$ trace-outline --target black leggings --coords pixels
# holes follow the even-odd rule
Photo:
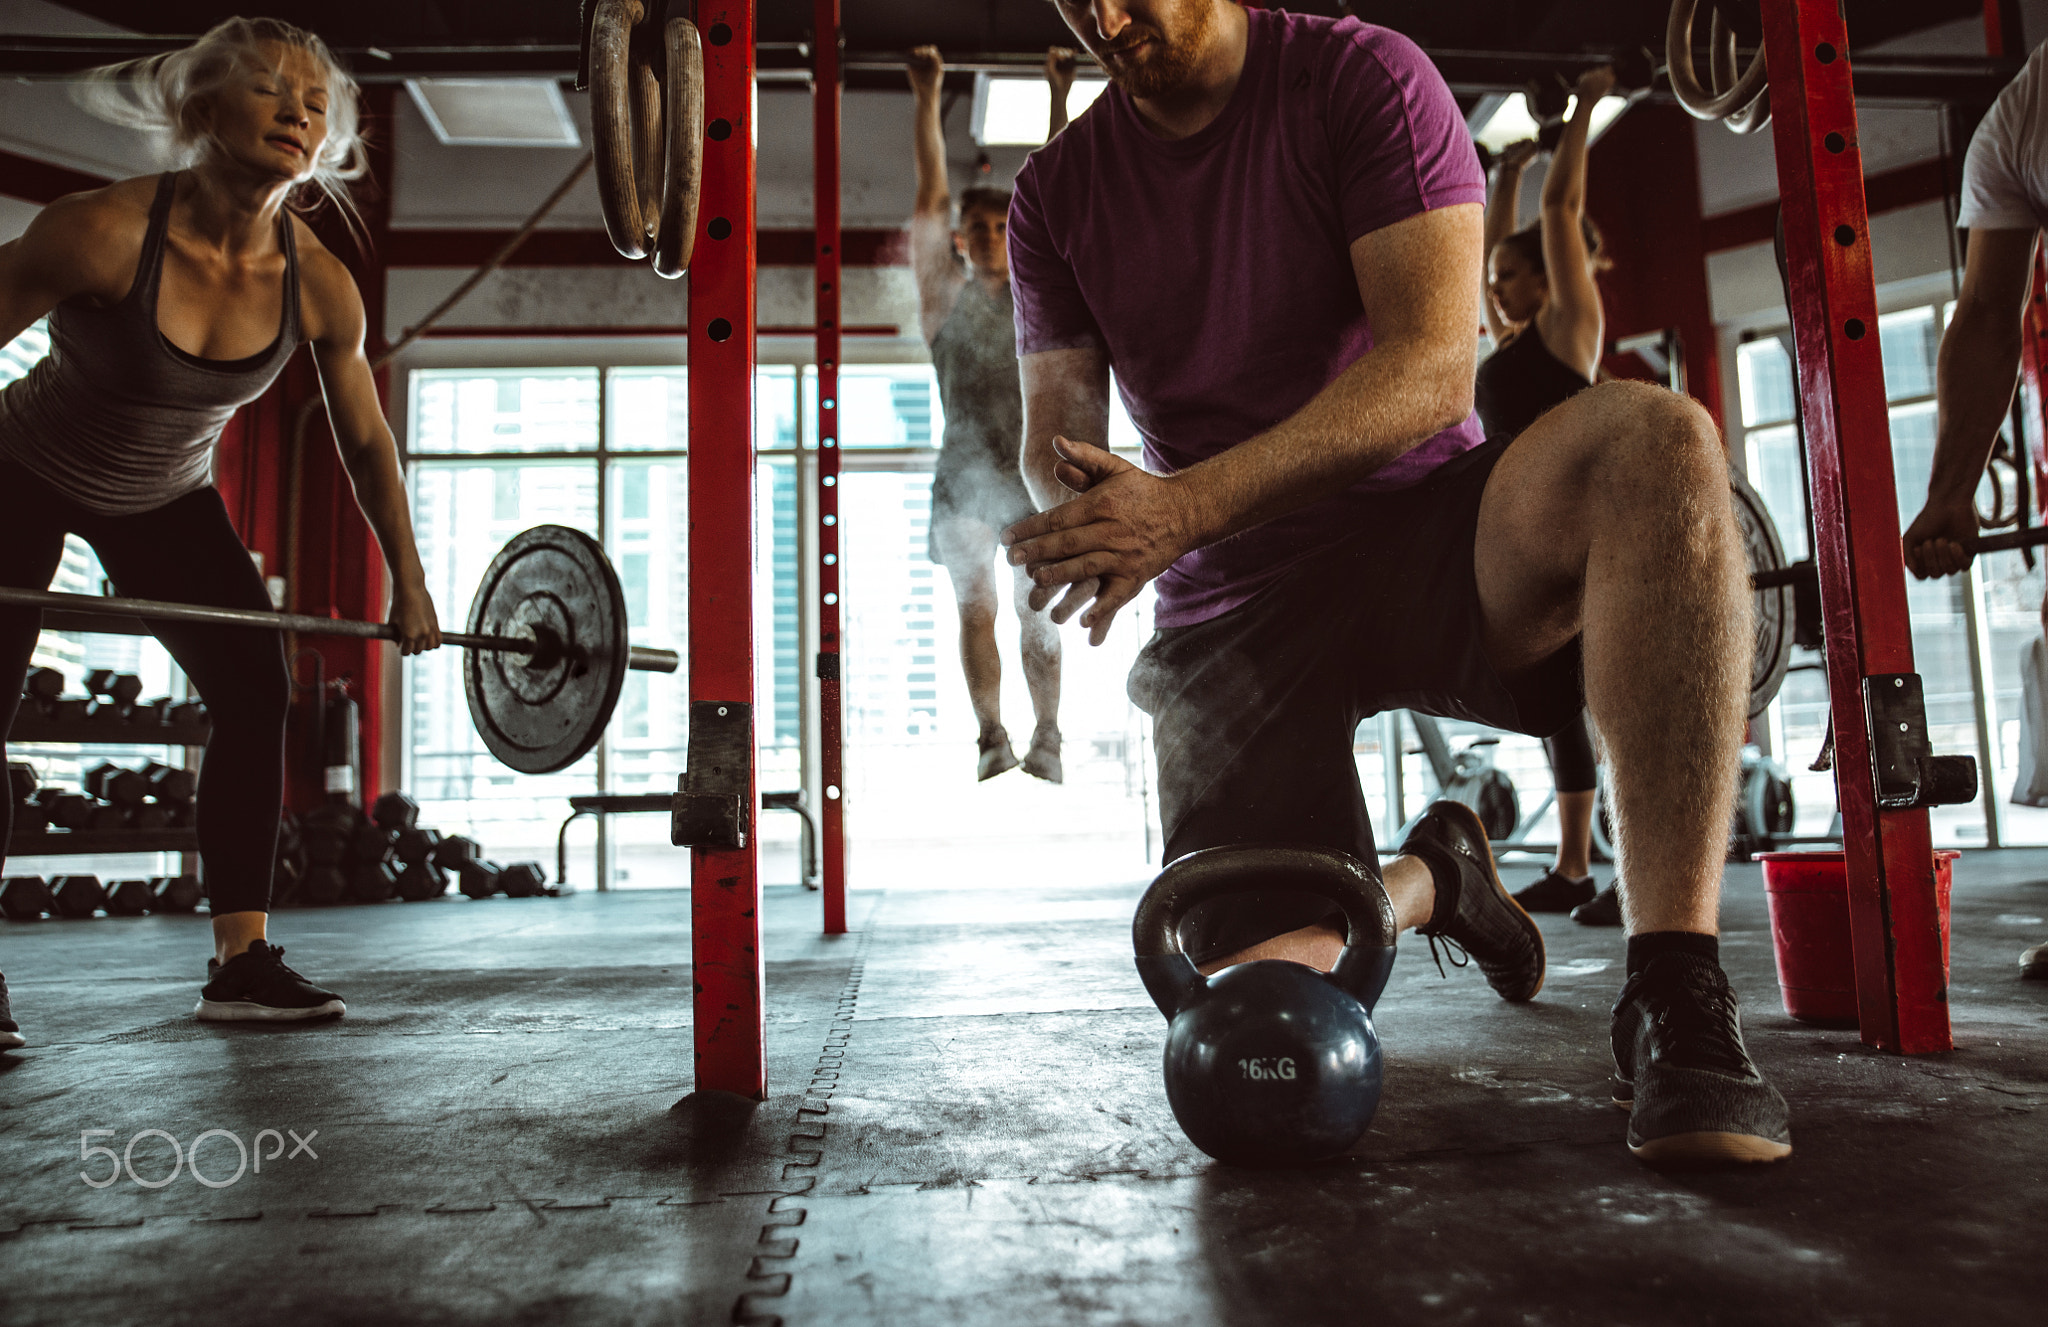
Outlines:
[[[1560,793],[1578,793],[1595,791],[1597,783],[1596,759],[1585,715],[1581,712],[1562,730],[1543,741],[1552,767],[1555,790]]]
[[[197,799],[197,827],[204,875],[212,914],[267,910],[283,792],[283,754],[290,685],[277,632],[153,621],[150,626],[208,705],[212,728]],[[11,461],[0,460],[0,582],[13,587],[45,588],[60,563],[65,534],[76,533],[93,547],[120,595],[262,610],[271,608],[265,588],[215,489],[206,488],[144,513],[115,516],[93,514]],[[39,611],[0,607],[0,750],[12,724],[40,626]],[[12,801],[0,815],[0,858],[12,829]]]

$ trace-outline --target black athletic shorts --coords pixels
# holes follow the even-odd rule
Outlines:
[[[1580,649],[1577,639],[1537,666],[1508,678],[1496,673],[1485,657],[1473,559],[1479,507],[1486,482],[1509,440],[1498,436],[1448,462],[1418,486],[1378,498],[1355,534],[1293,566],[1283,578],[1243,605],[1199,624],[1158,630],[1135,662],[1127,684],[1132,700],[1153,717],[1166,861],[1204,847],[1247,843],[1306,844],[1338,849],[1375,866],[1375,839],[1353,756],[1354,733],[1364,718],[1388,709],[1408,709],[1545,738],[1578,718],[1584,704]],[[1320,920],[1331,912],[1328,903],[1305,896],[1244,895],[1197,909],[1181,928],[1184,947],[1200,963]]]

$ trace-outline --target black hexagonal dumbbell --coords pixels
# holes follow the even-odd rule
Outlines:
[[[322,906],[339,902],[347,891],[348,879],[341,867],[334,865],[311,865],[301,880],[297,892],[297,902],[309,906]]]
[[[473,857],[465,860],[457,870],[460,892],[473,899],[480,900],[489,898],[499,892],[499,884],[502,871],[495,863]]]
[[[80,794],[53,788],[45,788],[38,791],[37,800],[42,806],[50,824],[60,829],[77,830],[87,828],[95,806],[91,799]]]
[[[139,830],[160,830],[171,826],[173,818],[173,809],[169,806],[151,802],[132,809],[128,823],[130,827]]]
[[[94,805],[85,827],[96,831],[119,830],[132,827],[135,808],[108,804]]]
[[[9,761],[8,766],[8,786],[10,799],[17,807],[31,803],[39,785],[33,766],[24,762]]]
[[[461,863],[481,856],[482,849],[474,840],[458,835],[444,836],[434,847],[431,858],[434,864],[448,871],[459,871]]]
[[[142,771],[148,787],[149,795],[160,803],[169,805],[190,803],[195,799],[199,776],[196,770],[168,766],[151,761]]]
[[[435,829],[415,826],[399,832],[395,842],[395,852],[399,861],[408,866],[431,861],[443,838]]]
[[[509,898],[539,897],[545,893],[546,873],[539,863],[530,861],[511,864],[504,869],[499,878],[499,887]]]
[[[47,881],[38,876],[17,876],[0,880],[0,914],[14,921],[31,921],[55,910],[54,897]]]
[[[382,794],[373,805],[370,818],[379,826],[394,833],[414,828],[418,822],[420,811],[417,801],[403,792],[392,791]]]
[[[86,874],[57,876],[51,881],[52,891],[55,897],[57,916],[73,919],[85,919],[93,917],[106,901],[106,889],[97,876]]]
[[[58,669],[38,666],[28,674],[23,685],[23,696],[36,708],[47,714],[62,697],[66,687],[66,679]]]
[[[117,673],[111,670],[99,669],[88,672],[86,688],[89,693],[122,710],[132,708],[140,698],[143,688],[140,678],[134,675]]]
[[[154,901],[154,895],[148,879],[130,879],[116,882],[108,888],[105,906],[109,916],[140,916],[149,910]]]
[[[132,807],[142,804],[149,792],[148,780],[141,771],[123,768],[108,762],[103,762],[88,772],[84,781],[85,790],[89,795],[117,806]]]
[[[393,863],[380,857],[374,861],[353,863],[348,869],[348,896],[351,901],[362,903],[388,902],[397,895],[399,887],[399,874]]]
[[[197,876],[181,875],[170,877],[157,877],[150,880],[153,899],[149,909],[155,913],[192,913],[205,898],[204,888]]]
[[[422,859],[405,866],[399,878],[398,889],[400,896],[407,901],[424,901],[445,895],[449,884],[448,874],[427,860]]]

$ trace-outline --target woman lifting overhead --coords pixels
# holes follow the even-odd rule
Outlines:
[[[1539,151],[1535,142],[1512,143],[1503,153],[1484,218],[1489,274],[1483,307],[1495,349],[1477,370],[1474,403],[1488,435],[1521,433],[1541,415],[1588,386],[1597,372],[1604,340],[1604,312],[1594,275],[1604,268],[1599,233],[1584,212],[1588,140],[1592,110],[1614,85],[1613,70],[1605,66],[1582,73],[1576,86],[1577,104],[1565,126],[1543,184],[1540,222],[1523,230],[1516,227],[1523,170]],[[1597,895],[1590,873],[1591,827],[1597,784],[1595,752],[1584,714],[1544,742],[1554,774],[1561,840],[1552,870],[1514,896],[1529,911],[1567,911],[1592,924],[1621,924],[1615,887]]]
[[[0,343],[48,315],[51,354],[0,394],[0,583],[35,589],[48,585],[70,532],[90,543],[121,595],[266,611],[270,598],[211,481],[213,450],[230,415],[268,389],[302,341],[311,344],[338,450],[394,578],[390,618],[406,655],[437,647],[441,637],[412,533],[404,481],[364,350],[365,308],[349,272],[296,213],[326,201],[346,209],[346,181],[364,174],[355,85],[317,36],[279,21],[231,19],[171,54],[100,72],[88,87],[110,117],[166,131],[183,168],[65,197],[43,210],[20,239],[0,247]],[[156,622],[152,628],[207,702],[213,726],[197,800],[197,827],[216,949],[196,1012],[204,1020],[292,1020],[343,1014],[344,1001],[287,967],[265,931],[282,798],[284,737],[290,685],[276,632]],[[37,610],[0,609],[0,735],[10,726],[41,623]],[[0,1047],[23,1044],[0,981]],[[11,808],[0,821],[0,848],[11,828]]]

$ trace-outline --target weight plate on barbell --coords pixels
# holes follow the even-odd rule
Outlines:
[[[1761,716],[1782,686],[1791,658],[1796,617],[1794,591],[1790,586],[1755,591],[1756,635],[1749,692],[1749,718]],[[1731,467],[1729,476],[1737,519],[1743,535],[1749,572],[1753,580],[1756,574],[1784,566],[1784,556],[1775,526],[1759,494]]]
[[[483,576],[470,611],[467,630],[475,634],[524,637],[553,635],[562,647],[533,656],[501,650],[471,649],[464,656],[464,686],[473,722],[489,751],[507,766],[524,773],[549,773],[571,766],[594,746],[613,714],[628,668],[628,630],[622,588],[599,543],[582,532],[560,525],[542,525],[517,535],[497,554]]]

